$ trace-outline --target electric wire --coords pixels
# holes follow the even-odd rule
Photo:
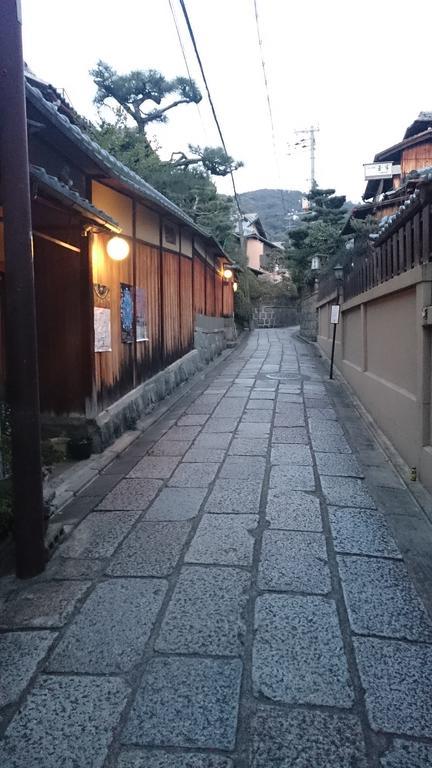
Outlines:
[[[182,53],[184,62],[189,80],[192,86],[193,81],[187,58],[176,16],[174,10],[172,0],[168,0],[168,1],[176,31],[179,43]],[[205,141],[207,141],[207,134],[201,111],[198,103],[196,103],[196,106],[201,124],[202,129]]]
[[[271,129],[273,149],[275,160],[280,189],[281,202],[284,215],[287,214],[286,204],[281,185],[282,183],[280,173],[279,158],[277,149],[275,128],[271,103],[269,87],[265,62],[264,57],[262,38],[260,28],[257,0],[253,0],[258,41],[260,53],[266,97],[270,123]]]
[[[179,0],[180,5],[182,10],[197,60],[205,87],[215,123],[217,128],[221,143],[225,153],[228,157],[228,154],[225,142],[220,123],[218,119],[203,65],[198,49],[195,37],[184,0]],[[242,228],[242,217],[243,215],[236,187],[233,170],[231,168],[230,173],[234,196],[240,219],[240,228]]]

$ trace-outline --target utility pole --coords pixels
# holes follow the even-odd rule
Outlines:
[[[315,174],[316,139],[316,135],[320,129],[316,126],[312,126],[308,129],[300,130],[296,130],[295,133],[298,136],[304,136],[298,141],[294,143],[294,148],[298,147],[302,149],[310,149],[310,190],[314,189],[317,185]]]
[[[8,398],[12,414],[12,480],[14,500],[16,557],[16,573],[19,578],[29,578],[43,571],[45,566],[44,527],[40,437],[40,417],[32,233],[28,150],[20,0],[1,0],[0,7],[0,162],[1,196],[4,212],[5,267],[6,277],[6,334]]]

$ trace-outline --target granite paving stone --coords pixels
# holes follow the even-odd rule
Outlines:
[[[331,588],[330,573],[328,568],[325,541],[323,534],[316,532],[305,532],[281,530],[266,530],[263,536],[263,545],[258,580],[259,587],[264,590],[289,591],[307,593],[327,594]]]
[[[350,622],[354,632],[365,635],[378,635],[395,638],[428,642],[432,642],[432,624],[420,599],[410,580],[404,562],[365,557],[351,556],[338,558],[339,569]]]
[[[321,409],[325,409],[331,407],[331,403],[330,399],[326,397],[322,397],[318,396],[316,397],[311,394],[304,396],[304,402],[307,410],[315,408]]]
[[[368,492],[366,482],[363,480],[352,478],[339,477],[321,476],[320,480],[324,494],[329,505],[368,508],[372,509],[376,508],[376,504]]]
[[[250,390],[249,388],[232,386],[233,387],[230,387],[226,393],[226,397],[230,398],[231,397],[247,398],[249,396]]]
[[[253,480],[262,480],[265,472],[265,459],[260,457],[229,456],[222,466],[219,478],[244,480],[248,479]]]
[[[162,485],[162,481],[157,479],[124,479],[118,483],[116,487],[106,496],[98,506],[97,509],[102,510],[137,510],[144,511],[156,495]]]
[[[200,522],[196,533],[185,556],[185,562],[234,565],[250,565],[252,561],[254,539],[253,534],[259,519],[253,515],[244,515],[205,514]]]
[[[243,411],[247,401],[247,397],[241,398],[228,398],[225,396],[214,411],[212,415],[215,418],[223,418],[240,417]]]
[[[225,449],[219,448],[206,448],[199,446],[201,447],[193,447],[187,451],[187,452],[183,458],[184,463],[201,463],[205,462],[212,463],[222,463],[225,457]]]
[[[396,558],[401,558],[400,552],[386,521],[383,514],[377,510],[351,508],[329,507],[328,511],[335,549],[342,553],[347,553]]]
[[[320,510],[319,498],[307,493],[298,491],[292,491],[288,496],[284,491],[277,488],[269,488],[267,499],[266,512],[266,517],[269,522],[271,527],[277,529],[311,531],[322,531],[322,520]]]
[[[193,450],[202,449],[209,449],[213,450],[218,449],[225,449],[228,447],[233,436],[231,432],[226,432],[208,433],[202,432],[196,439],[193,444]]]
[[[255,613],[255,636],[253,652],[253,680],[255,697],[262,695],[275,702],[290,704],[310,704],[324,706],[350,707],[354,699],[341,637],[335,602],[319,597],[297,597],[281,595],[264,595],[257,598]]]
[[[244,426],[248,424],[258,424],[260,423],[265,424],[269,427],[272,420],[272,416],[273,412],[268,410],[251,410],[247,409],[242,415],[239,427],[242,425]]]
[[[233,768],[233,763],[230,758],[210,753],[184,752],[176,752],[160,750],[140,750],[134,749],[133,751],[125,750],[120,753],[117,768]]]
[[[317,464],[317,468],[320,475],[339,476],[345,477],[364,478],[364,473],[358,462],[354,456],[347,454],[315,452],[315,457]]]
[[[210,495],[205,505],[205,512],[215,514],[258,514],[261,496],[262,482],[259,480],[237,480],[224,478],[220,480],[216,480]]]
[[[0,634],[0,649],[1,671],[0,696],[0,709],[5,706],[16,701],[20,695],[25,689],[57,636],[55,632],[40,630],[41,631],[15,632]]]
[[[201,427],[199,426],[173,426],[166,432],[164,436],[164,440],[169,441],[176,441],[193,440],[197,436],[200,431]]]
[[[45,580],[91,580],[96,578],[102,574],[106,565],[106,559],[74,558],[66,558],[62,556],[62,549],[59,554],[50,560],[44,572],[39,578]]]
[[[231,417],[217,417],[213,416],[207,422],[203,428],[202,435],[206,433],[216,434],[221,433],[231,433],[235,431],[237,424],[239,420],[239,416],[232,415]]]
[[[166,457],[175,456],[182,457],[189,448],[193,441],[192,439],[184,440],[171,440],[164,437],[157,442],[149,452],[149,455],[154,456]]]
[[[237,656],[241,652],[245,628],[243,617],[250,577],[246,572],[233,568],[187,566],[182,569],[172,597],[167,609],[155,647],[157,651],[175,654],[232,655]]]
[[[138,524],[125,540],[108,567],[106,573],[112,576],[154,576],[158,577],[168,575],[175,567],[190,530],[191,523],[187,521],[167,522],[145,521]]]
[[[366,705],[371,726],[374,730],[391,732],[409,736],[432,737],[432,698],[430,693],[432,685],[432,646],[409,643],[396,640],[389,640],[370,638],[354,638],[354,646],[362,684],[366,693]]]
[[[272,435],[272,442],[275,443],[308,444],[308,436],[305,428],[301,427],[274,427]]]
[[[290,491],[294,490],[311,491],[315,491],[315,480],[312,467],[303,465],[285,464],[281,464],[272,466],[270,474],[270,487],[278,488],[281,490]]]
[[[77,603],[85,594],[90,585],[89,581],[55,581],[34,583],[19,591],[11,593],[0,610],[0,629],[23,628],[54,628],[63,626],[73,611]]]
[[[246,438],[248,437],[234,437],[228,452],[229,455],[246,456],[265,456],[268,448],[268,438],[256,437]]]
[[[334,408],[329,407],[321,409],[319,408],[313,408],[307,409],[308,418],[310,422],[318,420],[325,420],[323,421],[332,420],[337,420],[338,416]]]
[[[291,408],[288,410],[278,411],[275,416],[274,422],[274,426],[278,428],[291,428],[300,427],[305,428],[305,419],[303,409],[301,406],[297,411]]]
[[[280,387],[279,390],[280,393],[284,393],[284,399],[280,401],[280,409],[282,412],[286,409],[282,405],[282,403],[287,404],[287,403],[295,405],[303,404],[303,398],[301,394],[295,394],[286,390],[286,391]]]
[[[195,414],[186,414],[179,418],[177,422],[177,426],[181,427],[188,426],[200,426],[204,425],[208,418],[208,416],[204,414],[205,415]]]
[[[205,497],[207,492],[207,488],[164,488],[151,505],[145,516],[145,520],[166,521],[172,521],[187,520],[196,516]]]
[[[156,479],[164,479],[169,478],[180,461],[180,457],[166,457],[146,456],[138,462],[128,475],[129,478]]]
[[[406,741],[402,739],[395,739],[392,745],[386,753],[381,759],[380,764],[381,768],[429,768],[432,764],[432,744],[425,744],[416,742]]]
[[[155,620],[160,609],[166,591],[167,583],[161,580],[151,579],[115,579],[98,584],[68,628],[49,661],[47,667],[50,672],[71,672],[91,674],[115,674],[128,671],[134,667],[142,656]]]
[[[261,422],[256,423],[244,422],[242,418],[236,432],[236,436],[244,438],[268,438],[270,431],[270,422]]]
[[[350,446],[346,439],[343,435],[332,435],[324,433],[319,434],[315,433],[311,435],[312,446],[315,451],[324,452],[348,454],[352,453]]]
[[[0,765],[4,768],[50,768],[88,766],[92,768],[102,768],[127,698],[128,690],[126,684],[118,678],[102,677],[44,676],[39,678],[24,704],[17,713],[8,728],[3,742],[0,742]]]
[[[73,558],[102,558],[111,556],[141,514],[139,511],[108,512],[94,512],[87,516],[73,531],[61,548],[60,554],[64,557]]]
[[[307,445],[280,443],[281,444],[276,443],[271,445],[271,464],[296,464],[312,466],[312,453]]]
[[[273,413],[274,402],[266,400],[254,399],[256,400],[249,400],[247,406],[247,411],[256,410],[260,410],[264,411],[269,414]]]
[[[325,436],[329,435],[341,436],[344,434],[343,429],[338,421],[326,421],[314,419],[309,419],[309,429],[312,436]]]
[[[277,397],[275,391],[267,389],[253,389],[250,395],[250,400],[273,400]]]
[[[169,658],[153,658],[148,664],[142,685],[138,692],[123,735],[123,743],[139,745],[195,747],[229,750],[234,748],[237,723],[239,694],[242,666],[240,660],[234,659]]]
[[[366,752],[360,724],[356,717],[348,714],[315,712],[303,710],[294,710],[287,712],[271,707],[260,707],[251,725],[252,740],[249,765],[254,768],[367,768]]]
[[[190,463],[181,463],[178,467],[168,482],[168,486],[178,487],[197,488],[207,487],[214,479],[220,465],[216,463],[194,462]]]

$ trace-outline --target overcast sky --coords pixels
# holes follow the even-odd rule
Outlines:
[[[318,124],[316,174],[319,186],[332,186],[352,200],[359,200],[364,190],[363,163],[372,161],[374,153],[398,141],[420,110],[432,110],[432,92],[430,84],[430,52],[426,33],[432,21],[431,0],[417,0],[411,8],[421,27],[414,36],[408,23],[409,6],[399,0],[257,0],[276,136],[276,157],[274,152],[255,21],[253,0],[187,0],[187,6],[229,153],[246,165],[235,174],[239,191],[278,187],[307,190],[310,173],[308,150],[298,150],[290,155],[288,145],[297,140],[294,131]],[[40,77],[65,90],[76,110],[92,119],[96,118],[92,102],[95,89],[88,71],[100,57],[122,73],[135,69],[158,69],[168,77],[187,74],[168,0],[81,0],[22,0],[24,52],[27,63]],[[155,136],[165,158],[189,144],[212,145],[220,144],[205,97],[198,110],[195,105],[180,106],[171,112],[168,125],[151,127],[148,136]],[[177,0],[173,0],[191,72],[205,93]],[[228,178],[217,183],[220,191],[230,192]]]

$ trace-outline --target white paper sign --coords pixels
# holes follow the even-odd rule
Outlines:
[[[112,350],[111,343],[111,310],[107,308],[94,307],[94,321],[95,343],[95,352],[106,352]]]
[[[332,305],[331,310],[331,324],[337,324],[339,323],[340,315],[340,306],[338,305]]]

